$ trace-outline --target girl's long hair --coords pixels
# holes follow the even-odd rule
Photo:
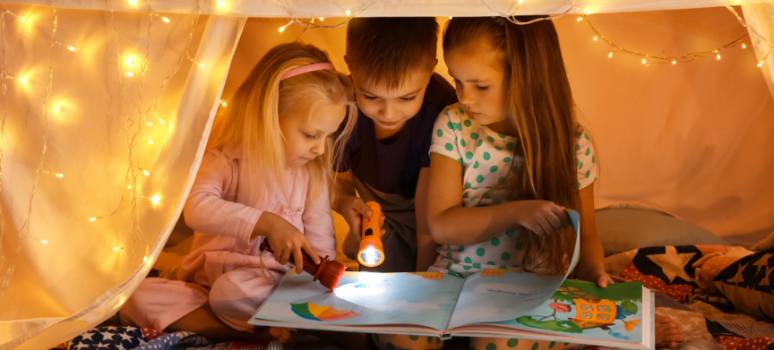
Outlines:
[[[280,79],[285,72],[294,68],[316,63],[330,63],[328,56],[321,50],[311,45],[299,43],[289,43],[274,47],[265,54],[235,94],[228,108],[222,109],[215,121],[208,147],[215,149],[235,148],[240,150],[240,179],[252,179],[264,177],[273,177],[282,183],[286,169],[283,134],[280,127],[280,119],[291,110],[310,111],[313,106],[320,103],[346,105],[347,114],[339,132],[329,141],[323,156],[317,158],[306,165],[310,174],[310,198],[316,198],[332,178],[332,166],[338,161],[355,123],[357,112],[354,102],[354,92],[348,77],[334,70],[319,70],[298,75],[284,80]],[[241,189],[250,191],[252,200],[277,188],[265,188],[271,181],[240,181],[240,185],[262,183],[257,188]]]
[[[445,52],[456,49],[472,49],[471,43],[486,39],[495,50],[499,51],[504,74],[505,97],[505,111],[518,139],[514,154],[523,157],[519,188],[512,189],[523,199],[536,199],[549,200],[566,207],[578,209],[575,142],[576,128],[573,99],[562,56],[556,30],[551,21],[543,20],[527,25],[517,25],[503,18],[455,18],[449,22],[444,35],[443,47]],[[527,251],[523,265],[525,269],[548,274],[563,274],[566,270],[575,244],[572,230],[564,229],[556,235],[539,236],[529,232]],[[538,17],[516,17],[521,21],[530,21]]]

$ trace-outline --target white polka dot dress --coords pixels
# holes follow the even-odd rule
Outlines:
[[[515,137],[495,132],[467,115],[458,103],[447,107],[438,118],[435,124],[430,152],[439,154],[460,162],[463,167],[463,207],[485,206],[524,198],[511,190],[518,181],[524,159],[514,155],[517,141]],[[514,227],[484,242],[466,246],[454,245],[445,245],[440,248],[439,255],[431,270],[447,271],[467,275],[485,268],[510,267],[519,265],[524,253],[524,241],[520,238],[521,228]],[[596,180],[598,171],[596,155],[591,139],[584,129],[579,126],[576,141],[577,169],[578,189],[588,186]]]

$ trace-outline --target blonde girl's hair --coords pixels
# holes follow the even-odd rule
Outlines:
[[[315,198],[320,194],[327,182],[332,180],[332,168],[339,160],[356,120],[357,111],[354,102],[354,92],[348,77],[332,69],[322,69],[282,79],[283,75],[294,68],[320,63],[331,63],[326,53],[314,46],[295,42],[276,46],[264,55],[233,97],[227,108],[221,110],[215,121],[208,146],[212,149],[236,148],[240,150],[240,179],[254,179],[268,176],[273,177],[282,183],[286,169],[284,139],[280,126],[280,118],[292,111],[310,111],[314,105],[321,104],[345,105],[347,114],[340,129],[333,138],[328,140],[324,154],[306,165],[310,175],[310,197]],[[258,188],[242,189],[249,190],[253,199],[275,189],[265,188],[271,181],[240,181],[240,185],[248,183],[263,183]]]
[[[526,25],[517,25],[503,18],[463,18],[455,17],[449,23],[444,34],[443,47],[445,52],[457,49],[471,49],[478,40],[486,40],[499,54],[504,73],[505,94],[504,99],[507,116],[517,134],[517,145],[513,153],[524,158],[518,188],[513,189],[514,193],[522,194],[521,198],[549,200],[566,207],[578,209],[575,143],[576,125],[573,98],[562,57],[556,29],[550,20],[542,20]],[[572,230],[564,229],[558,235],[540,236],[530,233],[523,268],[548,274],[563,274],[567,269],[575,242]],[[538,17],[516,17],[523,22],[532,20]]]

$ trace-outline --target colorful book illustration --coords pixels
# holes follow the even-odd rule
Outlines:
[[[510,269],[485,269],[466,278],[440,272],[394,273],[346,272],[337,288],[331,293],[306,273],[286,275],[248,323],[255,325],[356,332],[434,336],[445,338],[454,336],[477,337],[500,337],[554,341],[632,349],[650,349],[654,347],[654,306],[652,294],[639,283],[617,283],[602,289],[589,282],[566,279],[567,276],[542,276]],[[569,212],[577,238],[579,234],[579,219],[577,213]],[[577,243],[570,268],[576,264],[579,248]]]

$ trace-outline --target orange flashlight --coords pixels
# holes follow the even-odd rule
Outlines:
[[[375,267],[381,265],[384,261],[385,257],[381,237],[382,235],[381,228],[383,224],[383,218],[381,208],[379,204],[373,201],[369,201],[365,203],[371,210],[371,216],[363,217],[362,226],[361,239],[357,257],[358,262],[362,265],[368,267]]]

